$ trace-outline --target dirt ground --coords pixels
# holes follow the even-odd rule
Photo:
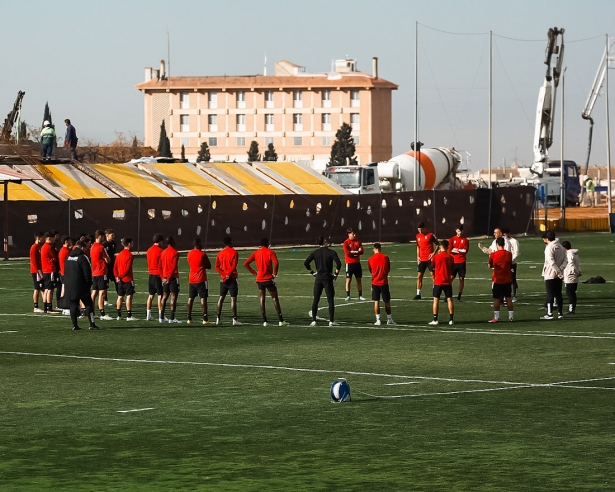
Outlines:
[[[594,207],[567,207],[565,210],[565,215],[567,219],[580,219],[603,218],[608,218],[608,209],[606,201],[603,200],[601,204]],[[560,218],[560,214],[561,212],[559,208],[555,209],[551,208],[547,210],[547,218],[552,219]],[[536,217],[544,218],[544,209],[536,210]],[[612,210],[615,211],[615,199],[612,202]]]

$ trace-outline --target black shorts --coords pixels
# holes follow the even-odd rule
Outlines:
[[[493,298],[496,299],[511,297],[512,288],[511,290],[511,284],[501,284],[493,283],[492,288]]]
[[[43,280],[38,280],[38,273],[31,273],[33,281],[34,289],[35,290],[43,290]]]
[[[417,267],[417,271],[424,274],[425,271],[428,270],[433,273],[434,269],[431,263],[431,259],[427,261],[421,261],[419,262]]]
[[[96,276],[92,277],[93,284],[92,289],[94,291],[100,291],[107,290],[109,286],[109,281],[106,275],[102,276]]]
[[[362,277],[362,267],[360,263],[347,263],[346,266],[346,278],[350,278],[354,275],[356,279],[361,279]]]
[[[196,298],[198,294],[200,299],[207,298],[208,296],[208,285],[206,281],[195,284],[189,282],[189,298],[192,299]]]
[[[134,295],[135,291],[135,288],[134,281],[126,282],[119,281],[121,282],[116,282],[116,289],[118,296],[129,296]]]
[[[162,281],[160,275],[154,275],[150,274],[149,276],[148,289],[149,295],[154,295],[156,294],[160,296],[162,295],[163,291]]]
[[[455,263],[454,262],[452,271],[453,275],[454,279],[457,275],[461,278],[465,278],[466,274],[466,262],[462,262],[464,263]]]
[[[222,280],[220,283],[220,297],[225,297],[228,293],[232,297],[238,297],[238,284],[237,279],[230,279],[224,282]]]
[[[453,292],[452,285],[434,285],[433,290],[433,297],[439,299],[441,295],[441,293],[445,293],[445,298],[448,299],[453,297]]]
[[[277,292],[277,287],[274,280],[273,279],[265,282],[256,282],[258,287],[259,291],[262,291],[266,290],[271,293],[273,292]]]
[[[381,296],[384,302],[389,302],[391,298],[390,292],[388,283],[382,286],[377,286],[372,284],[371,288],[372,292],[372,301],[379,301]]]
[[[180,285],[179,278],[170,278],[168,282],[162,284],[162,289],[163,293],[167,293],[178,294],[180,291]]]
[[[42,285],[44,290],[50,290],[56,288],[57,284],[57,274],[53,273],[45,273],[43,274]]]

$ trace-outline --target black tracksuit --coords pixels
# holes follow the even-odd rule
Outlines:
[[[73,327],[78,327],[77,319],[79,312],[79,301],[83,302],[86,310],[86,315],[90,322],[90,326],[94,326],[94,322],[93,303],[91,298],[92,272],[90,261],[80,248],[75,248],[66,259],[64,268],[65,272],[64,278],[65,286],[65,298],[69,300],[70,304],[70,313]]]
[[[305,260],[304,265],[308,271],[312,271],[311,264],[314,260],[316,268],[314,290],[314,297],[312,307],[312,320],[316,321],[318,305],[323,290],[325,290],[327,298],[329,310],[329,318],[332,323],[334,320],[334,301],[335,291],[333,283],[337,276],[341,268],[341,262],[336,252],[325,246],[317,249],[310,254]],[[333,268],[334,262],[337,273],[333,273]]]

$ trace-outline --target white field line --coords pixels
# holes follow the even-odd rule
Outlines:
[[[128,410],[118,410],[117,413],[128,413],[145,411],[154,410],[153,406],[149,408],[145,408]]]
[[[411,381],[409,382],[404,382],[390,383],[386,383],[385,386],[393,386],[400,385],[415,384],[419,384],[419,382],[415,381]]]
[[[8,330],[6,331],[1,331],[0,334],[11,333],[17,333],[17,331],[15,330]]]

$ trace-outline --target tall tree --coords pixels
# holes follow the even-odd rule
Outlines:
[[[43,122],[41,125],[42,128],[44,125],[44,121],[49,121],[51,125],[51,127],[55,129],[52,118],[48,103],[47,101],[45,105],[44,112]]]
[[[197,162],[209,162],[211,158],[211,157],[208,145],[206,142],[202,142],[197,157]]]
[[[164,119],[161,124],[160,135],[158,147],[158,153],[159,157],[166,157],[170,158],[173,157],[171,151],[170,145],[170,141],[167,135]]]
[[[269,161],[276,162],[278,158],[278,156],[276,152],[275,151],[273,143],[269,143],[267,149],[264,154],[263,161]]]
[[[187,162],[186,158],[185,157],[185,147],[183,143],[181,146],[181,162]]]
[[[248,157],[248,161],[253,162],[262,160],[261,159],[261,157],[259,153],[258,143],[256,141],[252,141],[248,153],[247,151]]]
[[[344,123],[336,133],[336,139],[331,148],[331,156],[327,166],[358,165],[357,160],[354,156],[355,152],[355,144],[352,135],[352,126],[347,123]]]
[[[131,147],[131,158],[134,159],[138,159],[142,157],[141,152],[139,149],[139,142],[136,136],[134,136],[133,139]]]

